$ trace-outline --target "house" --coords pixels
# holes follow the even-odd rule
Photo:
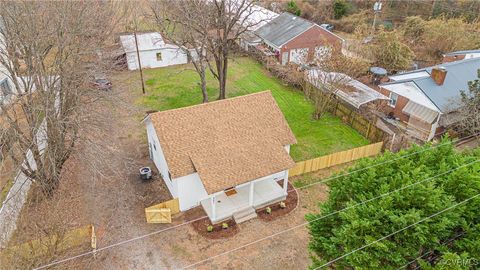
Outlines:
[[[283,115],[270,92],[267,91],[188,107],[149,114],[145,119],[149,146],[150,156],[173,197],[179,199],[180,210],[183,211],[201,205],[214,224],[234,217],[237,222],[256,216],[255,210],[266,205],[284,200],[287,195],[288,171],[296,164],[289,155],[290,145],[295,144],[296,140]]]
[[[283,65],[290,63],[304,64],[312,61],[316,58],[320,58],[331,52],[333,47],[340,50],[344,41],[342,38],[312,22],[286,12],[275,18],[255,31],[255,35],[259,37],[266,46],[277,55],[279,62]]]
[[[10,78],[6,75],[5,74],[3,70],[4,68],[0,63],[0,104],[6,103],[11,97],[12,93],[11,82]]]
[[[342,101],[355,109],[359,109],[367,104],[383,100],[387,101],[389,98],[361,82],[352,78],[345,74],[333,72],[325,72],[318,69],[308,69],[305,73],[306,80],[312,85],[319,89],[323,87],[327,84],[337,85],[336,89],[332,89],[336,96]]]
[[[11,98],[12,90],[11,84],[11,80],[9,76],[7,76],[8,73],[6,67],[1,64],[0,65],[0,104],[4,104],[5,103]],[[5,46],[4,38],[3,34],[0,34],[0,57],[6,59],[5,50],[6,44]],[[4,28],[2,24],[0,24],[0,28]]]
[[[458,51],[447,53],[443,55],[443,63],[451,62],[461,60],[475,58],[480,57],[480,49],[476,49],[478,50],[466,50]]]
[[[461,90],[468,91],[468,82],[477,79],[477,73],[480,68],[480,58],[472,58],[470,59],[446,63],[437,66],[429,67],[391,76],[389,76],[390,82],[386,83],[380,85],[380,92],[390,98],[388,112],[392,116],[398,119],[401,125],[405,127],[408,134],[422,141],[429,141],[437,134],[460,120],[456,113],[461,106],[459,101]]]
[[[151,33],[145,33],[137,34],[138,49],[142,68],[153,68],[170,66],[172,65],[185,64],[189,62],[189,58],[182,48],[175,45],[166,43],[159,32],[153,32]],[[128,68],[130,70],[137,70],[138,68],[137,51],[134,33],[120,36],[120,41],[126,57]],[[195,58],[195,49],[190,51]]]
[[[255,46],[261,43],[261,39],[254,33],[255,31],[269,22],[279,16],[279,14],[272,11],[263,7],[256,5],[252,5],[248,11],[242,12],[241,17],[239,21],[242,26],[248,30],[240,36],[240,45],[243,49],[248,50],[249,46]]]

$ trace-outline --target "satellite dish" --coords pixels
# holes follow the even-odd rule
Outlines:
[[[383,68],[379,67],[371,67],[370,70],[370,72],[377,76],[383,76],[387,75],[387,70]]]

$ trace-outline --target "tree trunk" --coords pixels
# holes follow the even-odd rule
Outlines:
[[[206,82],[205,74],[204,72],[200,74],[201,84],[201,88],[203,99],[203,103],[208,103],[209,100],[208,99],[207,85]]]
[[[228,62],[227,53],[223,51],[223,48],[219,54],[219,58],[216,62],[217,66],[218,79],[219,83],[219,95],[218,99],[220,100],[226,98],[226,82],[227,78]]]

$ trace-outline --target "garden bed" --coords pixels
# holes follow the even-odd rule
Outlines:
[[[218,239],[229,238],[237,234],[239,230],[238,226],[234,220],[229,220],[219,224],[212,225],[208,217],[205,218],[194,222],[193,221],[192,225],[196,232],[204,237],[210,239]],[[221,227],[223,223],[228,223],[228,228],[225,229]],[[213,230],[210,232],[206,231],[208,226],[212,226]]]
[[[285,208],[281,208],[280,203],[276,203],[256,210],[259,219],[263,221],[271,221],[276,219],[279,217],[287,215],[291,212],[297,207],[298,203],[298,194],[296,190],[289,182],[288,185],[288,193],[287,197],[285,201],[283,201],[285,204]],[[271,210],[270,215],[266,210],[269,206]]]

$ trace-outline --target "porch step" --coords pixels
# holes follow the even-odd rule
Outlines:
[[[257,217],[257,214],[254,208],[252,207],[248,207],[246,208],[241,210],[234,213],[233,215],[234,219],[237,224],[244,222],[253,218]]]

